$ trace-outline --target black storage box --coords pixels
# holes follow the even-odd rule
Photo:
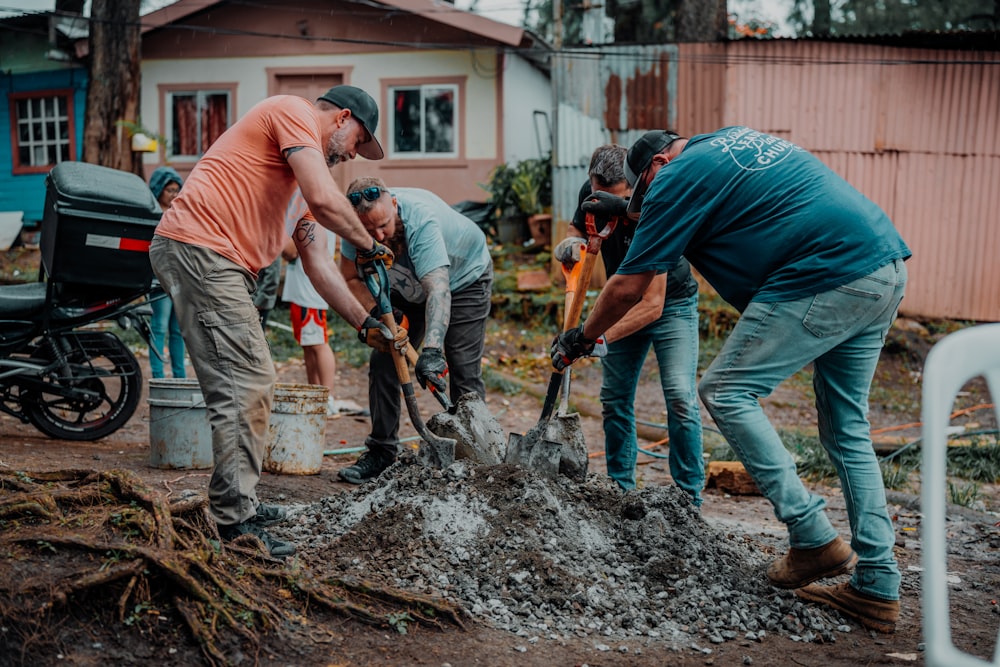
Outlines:
[[[52,168],[46,179],[46,198],[41,227],[40,244],[43,267],[50,280],[85,285],[97,285],[141,289],[149,286],[153,276],[148,254],[149,245],[161,216],[161,210],[147,184],[139,176],[126,172],[83,162],[63,162]]]

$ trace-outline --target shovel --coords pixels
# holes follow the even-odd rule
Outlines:
[[[551,440],[545,438],[560,389],[563,383],[565,371],[555,370],[551,375],[539,421],[523,436],[513,433],[509,435],[506,462],[536,469],[540,473],[553,479],[557,476],[564,443]],[[592,214],[587,212],[586,221],[588,236],[585,257],[577,264],[582,264],[575,289],[580,292],[578,299],[575,293],[564,319],[564,332],[578,325],[582,312],[584,299],[602,243],[613,231],[617,223],[617,218],[610,219],[599,233],[596,229],[596,224]]]
[[[420,415],[405,356],[402,351],[394,350],[391,354],[411,421],[424,442],[418,451],[418,458],[424,465],[440,469],[447,468],[455,461],[456,440],[439,437],[428,430]],[[368,289],[377,302],[381,320],[395,336],[397,328],[390,301],[388,273],[383,262],[377,260],[374,264],[377,275],[366,273],[364,277]]]
[[[445,411],[453,412],[454,406],[449,397],[444,392],[440,391],[433,385],[428,383],[428,389],[441,405]],[[406,358],[415,367],[418,359],[418,355],[411,345],[407,345]]]

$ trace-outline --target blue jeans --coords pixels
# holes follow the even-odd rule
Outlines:
[[[805,549],[819,547],[838,536],[824,511],[825,500],[807,491],[797,474],[795,463],[763,411],[758,399],[769,395],[778,384],[812,362],[819,437],[840,478],[852,533],[851,544],[860,559],[850,582],[856,590],[880,599],[898,600],[900,575],[893,553],[894,531],[887,509],[883,480],[871,441],[867,416],[869,390],[886,335],[904,295],[907,273],[902,260],[893,261],[864,277],[835,289],[795,301],[775,303],[750,302],[719,354],[704,375],[699,388],[701,398],[720,429],[774,509],[776,517],[787,525],[791,547]]]
[[[153,302],[149,305],[153,312],[151,319],[151,335],[153,348],[159,355],[150,353],[150,365],[153,378],[165,378],[163,358],[165,343],[169,351],[169,359],[173,378],[182,379],[186,377],[185,364],[185,345],[171,299],[167,297]]]
[[[666,402],[669,443],[669,468],[675,483],[689,494],[697,505],[701,504],[701,493],[705,479],[701,418],[696,389],[698,356],[698,297],[696,293],[691,297],[667,301],[660,318],[621,340],[609,344],[607,356],[602,360],[603,374],[601,397],[605,436],[606,458],[608,473],[624,490],[636,487],[635,473],[637,454],[637,440],[634,403],[639,379],[649,348],[653,347],[658,363],[661,388]]]

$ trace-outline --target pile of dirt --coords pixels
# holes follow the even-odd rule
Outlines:
[[[833,642],[837,631],[851,631],[839,618],[769,585],[763,572],[770,557],[749,536],[735,531],[722,533],[706,523],[684,493],[672,485],[623,493],[604,476],[591,475],[579,485],[564,478],[551,480],[514,465],[480,466],[461,461],[441,472],[403,461],[386,471],[375,483],[304,506],[292,507],[290,521],[274,527],[277,535],[297,543],[302,561],[418,593],[442,597],[496,628],[513,632],[531,642],[593,636],[603,641],[643,637],[672,645],[675,650],[739,640],[761,640],[768,632],[809,642]]]

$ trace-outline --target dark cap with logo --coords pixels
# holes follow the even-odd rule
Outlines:
[[[634,142],[627,152],[624,168],[626,179],[633,191],[628,210],[630,217],[637,219],[647,184],[637,184],[640,177],[651,164],[654,156],[664,152],[675,141],[681,137],[675,133],[664,130],[654,130],[645,133],[639,139]]]
[[[342,109],[349,109],[353,117],[361,123],[368,133],[369,141],[358,146],[358,153],[369,160],[378,160],[384,158],[384,152],[375,135],[378,126],[379,112],[376,103],[368,93],[358,87],[347,85],[339,85],[330,89],[318,99],[326,101]]]

